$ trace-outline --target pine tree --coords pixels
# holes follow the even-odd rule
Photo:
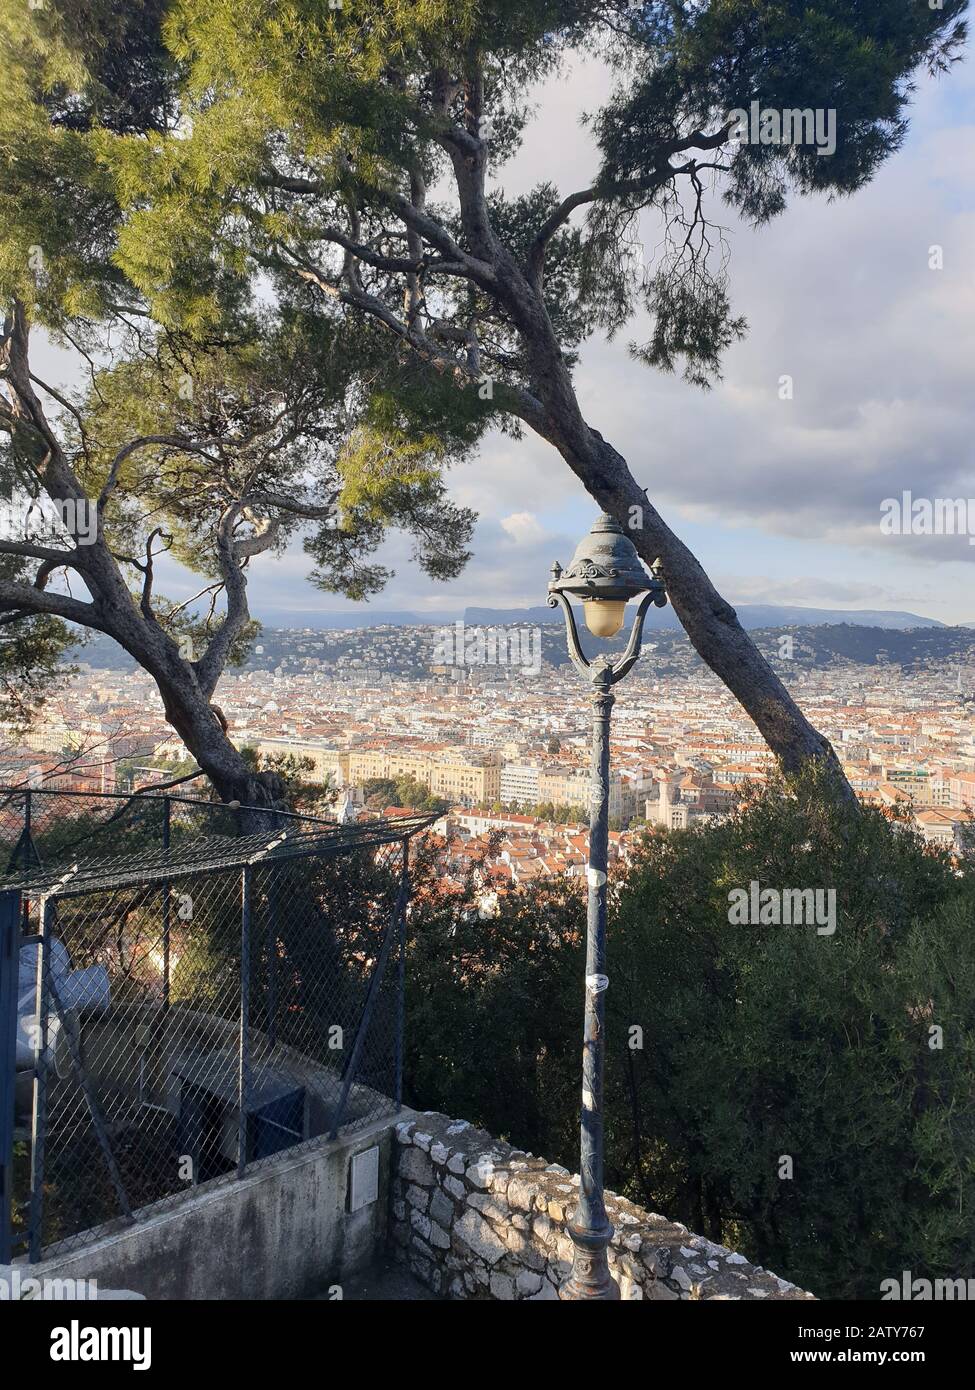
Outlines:
[[[886,0],[851,6],[848,0],[600,0],[425,0],[361,0],[337,10],[309,0],[272,6],[253,0],[137,0],[120,14],[105,0],[47,0],[41,8],[10,0],[0,19],[0,50],[8,88],[0,112],[0,294],[17,308],[7,340],[5,379],[16,423],[29,422],[45,485],[68,497],[77,489],[64,445],[53,437],[25,375],[28,322],[70,335],[140,322],[208,341],[238,332],[241,319],[267,298],[316,334],[334,323],[385,333],[392,378],[378,393],[367,369],[359,384],[375,405],[352,445],[349,472],[366,543],[382,523],[372,512],[386,487],[387,429],[402,446],[400,415],[433,415],[452,440],[469,448],[489,424],[546,439],[599,506],[626,526],[645,562],[659,562],[671,601],[696,650],[739,699],[787,770],[814,759],[843,777],[831,745],[810,725],[691,553],[665,523],[620,453],[584,415],[572,377],[579,345],[593,331],[618,332],[642,306],[653,326],[637,357],[704,387],[719,375],[722,354],[746,329],[730,300],[722,243],[711,208],[720,197],[760,224],[783,210],[789,193],[853,194],[902,143],[914,73],[951,67],[965,34],[962,0],[934,6]],[[488,185],[530,124],[525,88],[578,53],[610,59],[620,77],[613,95],[591,118],[600,156],[585,186],[563,196],[548,182],[517,198]],[[736,142],[739,117],[754,102],[778,112],[835,111],[834,148],[827,159],[813,143]],[[427,472],[416,518],[431,570],[450,573],[458,556],[448,548],[438,567],[435,509],[446,501]],[[662,221],[661,250],[647,270],[635,236],[645,210]],[[229,592],[237,585],[243,558],[215,544],[214,561]],[[319,531],[322,562],[345,561],[346,537]],[[39,609],[98,625],[88,606],[71,611],[49,591]],[[24,607],[31,586],[0,585],[0,609]],[[212,688],[204,679],[189,720],[198,735]],[[103,576],[110,602],[125,605],[123,579]],[[226,647],[244,629],[240,610],[221,639]],[[131,649],[145,642],[136,630],[114,633]],[[408,511],[398,477],[391,491]]]

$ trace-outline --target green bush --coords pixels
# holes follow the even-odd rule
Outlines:
[[[662,1209],[714,1237],[731,1239],[766,1264],[825,1297],[879,1297],[881,1279],[906,1269],[931,1277],[970,1273],[973,1253],[975,1020],[975,875],[870,809],[855,823],[812,781],[792,795],[779,785],[723,826],[648,839],[622,890],[611,940],[613,1109],[620,1118],[628,1108],[652,1143],[631,1167],[637,1194],[653,1193]],[[820,935],[815,926],[733,925],[729,920],[729,892],[756,881],[763,887],[836,889],[836,933]],[[629,1024],[644,1027],[643,1048],[627,1058]]]
[[[457,894],[444,894],[438,856],[420,850],[413,862],[414,891],[407,942],[405,1089],[408,1103],[443,1110],[482,1126],[500,1138],[530,1147],[553,1158],[563,1152],[571,1157],[577,1144],[579,1077],[573,1065],[578,1057],[582,1021],[577,1009],[583,960],[581,929],[585,925],[578,892],[565,882],[552,881],[535,890],[500,897],[498,916],[484,917],[478,907],[484,887],[475,868]]]
[[[909,828],[867,808],[853,820],[813,778],[790,789],[777,784],[723,825],[647,837],[611,901],[607,1001],[607,1185],[744,1253],[824,1297],[878,1298],[881,1280],[907,1269],[924,1278],[969,1276],[973,1272],[975,1167],[975,866],[928,847]],[[408,1077],[413,1101],[450,1110],[553,1160],[577,1167],[584,905],[576,886],[558,882],[502,897],[499,916],[483,921],[472,908],[474,888],[447,903],[423,892],[414,912],[410,953]],[[729,921],[729,893],[756,882],[763,888],[836,890],[836,931],[821,935],[814,926],[737,925]]]

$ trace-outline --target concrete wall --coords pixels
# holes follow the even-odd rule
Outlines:
[[[81,1248],[54,1254],[29,1269],[34,1278],[96,1279],[100,1287],[130,1289],[150,1299],[285,1299],[323,1292],[326,1287],[371,1264],[385,1242],[394,1120],[386,1118],[334,1142],[320,1140],[265,1162],[241,1181],[218,1180],[176,1197],[164,1210],[140,1218],[134,1225],[96,1237]],[[379,1199],[353,1213],[348,1210],[349,1167],[352,1156],[376,1145],[380,1146]]]
[[[579,1179],[565,1169],[519,1151],[462,1121],[426,1112],[397,1125],[392,1187],[391,1247],[396,1258],[436,1294],[453,1299],[554,1300],[571,1269],[573,1249],[565,1221],[576,1205]],[[624,1300],[697,1300],[808,1299],[813,1296],[750,1262],[743,1256],[689,1232],[687,1228],[607,1192],[607,1212],[615,1230],[607,1258]]]

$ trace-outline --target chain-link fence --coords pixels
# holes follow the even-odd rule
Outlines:
[[[0,874],[33,864],[58,862],[72,855],[106,855],[133,854],[155,846],[167,846],[206,836],[237,837],[246,832],[248,808],[207,800],[198,796],[161,793],[151,789],[125,794],[24,787],[0,787]],[[277,823],[307,828],[328,823],[319,818],[288,812],[276,812]]]
[[[239,1177],[286,1149],[358,1128],[400,1107],[403,949],[410,838],[433,818],[417,817],[353,827],[298,828],[294,821],[256,835],[180,839],[119,857],[67,859],[30,868],[0,883],[0,934],[4,987],[0,989],[0,1158],[2,1169],[0,1260],[26,1250],[32,1260],[163,1208],[197,1185]]]

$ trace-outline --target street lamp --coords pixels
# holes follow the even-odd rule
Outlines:
[[[634,546],[617,522],[605,513],[599,516],[587,537],[579,545],[567,571],[553,564],[548,606],[561,606],[565,617],[568,652],[574,666],[592,683],[593,731],[591,774],[583,1076],[581,1124],[580,1198],[568,1228],[575,1247],[572,1274],[558,1293],[563,1300],[619,1299],[621,1292],[609,1272],[606,1250],[613,1233],[605,1208],[603,1192],[603,1110],[605,975],[607,899],[610,716],[615,701],[611,688],[629,672],[639,657],[644,622],[650,605],[664,606],[667,600],[663,582],[645,572]],[[590,662],[582,652],[569,595],[580,597],[587,627],[595,636],[610,637],[622,629],[627,601],[643,593],[624,654],[615,661],[606,656]]]

